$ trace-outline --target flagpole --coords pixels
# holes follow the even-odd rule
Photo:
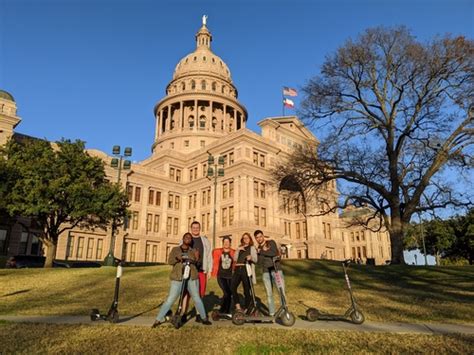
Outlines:
[[[285,100],[284,96],[283,91],[283,86],[282,88],[282,92],[281,90],[282,94],[282,116],[285,116],[285,107],[284,98]]]

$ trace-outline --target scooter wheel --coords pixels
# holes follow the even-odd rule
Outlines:
[[[358,310],[354,310],[350,315],[351,320],[354,324],[358,324],[358,325],[362,324],[365,320],[363,313]]]
[[[232,323],[235,325],[243,325],[245,322],[245,314],[242,312],[235,312],[232,318]]]
[[[211,313],[211,317],[213,321],[219,321],[220,319],[219,313],[218,311],[214,311]]]
[[[118,311],[113,311],[109,318],[110,323],[118,323],[119,319],[119,315]]]
[[[171,322],[176,329],[179,329],[181,327],[182,323],[182,319],[181,315],[177,314],[176,314],[171,317]]]
[[[90,317],[91,321],[95,321],[99,319],[100,317],[100,313],[98,309],[92,309],[90,315]]]
[[[312,322],[316,321],[319,317],[320,313],[317,309],[313,308],[309,308],[306,312],[306,316],[307,320]]]
[[[285,326],[291,327],[292,326],[295,324],[296,319],[293,313],[289,312],[283,312],[279,319],[280,319],[281,323]]]

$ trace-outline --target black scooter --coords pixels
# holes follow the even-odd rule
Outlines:
[[[115,289],[113,301],[106,315],[101,315],[98,309],[92,309],[90,315],[91,321],[95,321],[100,320],[108,321],[112,323],[116,323],[119,321],[118,302],[120,282],[120,279],[122,275],[122,261],[118,260],[116,275]]]
[[[256,303],[253,281],[252,270],[251,264],[247,261],[246,265],[247,275],[249,279],[251,298],[252,296],[252,303],[246,312],[238,311],[235,312],[232,318],[233,325],[242,325],[247,322],[251,323],[262,322],[273,322],[279,320],[283,326],[293,326],[296,320],[294,314],[289,311],[283,289],[283,281],[279,272],[279,257],[275,257],[272,259],[275,272],[275,279],[278,292],[280,296],[280,306],[273,316],[267,316],[262,314],[257,308]]]
[[[187,288],[187,284],[190,277],[191,268],[190,263],[191,265],[191,260],[184,256],[183,257],[183,264],[182,283],[181,287],[179,300],[178,307],[175,313],[170,316],[170,321],[177,330],[184,324],[183,313],[183,304],[185,291]]]
[[[307,309],[306,313],[306,317],[309,321],[313,322],[317,320],[330,320],[343,321],[350,320],[352,323],[360,325],[366,320],[358,305],[353,294],[349,278],[347,272],[351,260],[349,259],[342,262],[342,266],[343,268],[348,291],[350,295],[351,305],[346,311],[343,315],[339,315],[322,312],[315,308],[311,308]]]

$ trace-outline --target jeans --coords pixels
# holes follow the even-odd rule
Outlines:
[[[273,283],[277,284],[276,283],[275,278],[275,270],[273,269],[267,269],[267,270],[263,272],[262,277],[266,292],[267,295],[268,305],[270,315],[274,315],[275,311],[275,304],[273,298]],[[282,283],[283,294],[285,294],[285,285],[284,278],[282,270],[279,270],[278,272],[280,276]]]
[[[180,295],[181,287],[183,281],[176,281],[172,280],[171,283],[169,292],[168,297],[160,309],[158,314],[156,318],[159,322],[163,322],[167,313],[171,308],[176,300]],[[202,319],[206,319],[207,317],[205,309],[202,301],[199,295],[199,282],[196,278],[196,280],[188,280],[187,285],[187,289],[193,300],[196,308],[198,312]]]

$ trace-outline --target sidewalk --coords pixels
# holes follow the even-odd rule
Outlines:
[[[256,324],[248,323],[241,326],[250,328],[261,327],[268,327],[284,329],[302,329],[318,331],[351,331],[374,332],[407,333],[440,334],[460,333],[469,334],[474,334],[474,324],[460,324],[412,323],[389,323],[373,322],[367,321],[361,325],[357,325],[346,322],[338,321],[324,321],[308,322],[297,318],[295,325],[289,328],[273,323],[262,323]],[[111,323],[101,321],[92,322],[88,316],[0,316],[0,320],[15,322],[63,324],[107,325]],[[122,316],[118,325],[129,326],[141,326],[150,327],[154,321],[154,317],[144,317]],[[237,327],[230,321],[219,321],[213,322],[213,326],[208,327],[210,330],[214,326],[224,326]],[[192,319],[184,325],[184,327],[195,326],[203,326]]]

